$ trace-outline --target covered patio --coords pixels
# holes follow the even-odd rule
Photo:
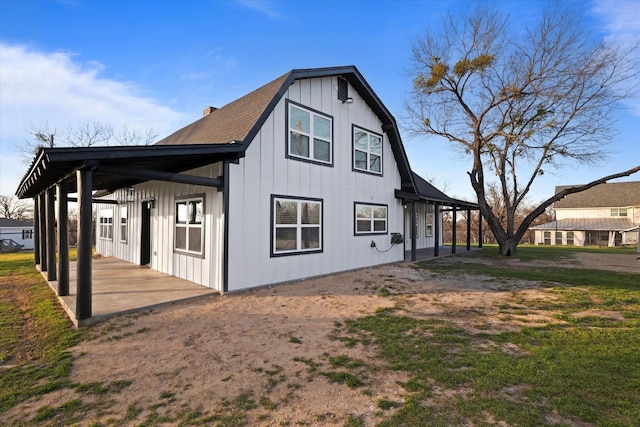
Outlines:
[[[200,285],[141,266],[110,257],[93,259],[92,266],[92,316],[85,319],[79,319],[76,312],[77,306],[77,294],[74,286],[70,287],[68,295],[58,296],[61,304],[76,327],[85,326],[99,322],[118,315],[154,308],[163,305],[219,295],[217,291]],[[77,270],[77,262],[70,262],[70,280],[75,281]],[[47,282],[57,292],[57,281]]]

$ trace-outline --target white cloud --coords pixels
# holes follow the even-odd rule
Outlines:
[[[142,94],[139,86],[133,83],[119,81],[103,77],[104,65],[96,62],[79,62],[71,52],[39,52],[23,46],[0,43],[0,151],[2,159],[0,163],[0,194],[9,194],[13,192],[27,168],[19,162],[14,146],[30,137],[28,129],[48,124],[50,128],[61,129],[90,122],[98,122],[111,125],[115,130],[124,126],[144,132],[148,127],[163,137],[184,124],[187,118],[183,113],[177,112]]]
[[[272,19],[280,19],[281,17],[280,13],[277,12],[268,1],[264,0],[239,0],[239,4],[245,7],[256,11],[263,14],[268,17]]]

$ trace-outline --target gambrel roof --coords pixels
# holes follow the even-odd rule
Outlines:
[[[622,182],[601,184],[579,193],[573,193],[554,203],[554,208],[594,208],[623,207],[640,206],[640,181],[634,181],[632,182]],[[573,186],[557,186],[555,190],[556,194],[563,190]]]
[[[403,146],[395,119],[364,79],[355,66],[336,67],[292,70],[267,84],[182,128],[151,146],[131,147],[45,148],[40,149],[22,180],[16,193],[21,198],[33,197],[52,185],[65,179],[72,193],[76,185],[74,171],[87,167],[94,171],[93,190],[111,191],[152,179],[170,180],[170,176],[207,164],[223,160],[233,160],[244,156],[246,150],[290,85],[297,80],[337,76],[345,79],[364,100],[381,121],[383,131],[387,134],[401,179],[403,191],[415,193],[415,185],[407,156]]]

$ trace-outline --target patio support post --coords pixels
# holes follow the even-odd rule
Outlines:
[[[457,240],[457,206],[453,204],[452,229],[452,254],[456,254]]]
[[[39,193],[39,223],[40,245],[40,271],[43,272],[47,271],[48,264],[47,259],[47,244],[46,221],[46,207],[45,192]]]
[[[68,233],[68,198],[66,185],[58,183],[57,188],[57,210],[58,232],[58,296],[65,296],[69,294],[69,256]]]
[[[92,317],[92,205],[92,171],[87,169],[76,170],[78,191],[78,221],[77,266],[76,319],[80,320]]]
[[[434,256],[437,257],[439,256],[440,232],[440,227],[442,226],[442,222],[440,218],[440,205],[436,202],[434,205]]]
[[[466,243],[466,247],[467,251],[471,251],[471,209],[467,209],[467,231],[466,236],[467,234]]]
[[[482,215],[480,211],[478,211],[479,215],[478,237],[478,247],[481,248],[483,247],[483,237],[482,222],[483,220]]]
[[[34,228],[34,264],[38,266],[41,262],[40,255],[40,227],[39,204],[39,198],[40,197],[36,196],[33,198],[34,202],[34,224],[33,222]]]
[[[56,241],[55,208],[55,187],[51,187],[46,190],[46,224],[47,242],[46,246],[47,260],[47,281],[55,281],[57,278]]]
[[[411,226],[411,261],[416,261],[417,257],[416,256],[416,249],[417,245],[416,241],[417,235],[416,212],[416,202],[412,202],[411,205],[411,222],[410,220]]]

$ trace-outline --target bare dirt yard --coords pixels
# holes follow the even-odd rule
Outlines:
[[[90,328],[85,339],[73,349],[74,361],[71,382],[89,385],[82,390],[76,387],[53,392],[24,403],[4,414],[9,421],[32,420],[38,408],[45,406],[56,407],[79,398],[86,406],[78,425],[152,425],[156,423],[176,424],[208,414],[232,418],[242,412],[241,424],[256,426],[343,425],[356,418],[368,426],[383,421],[388,414],[375,406],[378,400],[403,401],[407,392],[397,383],[403,380],[401,373],[384,369],[381,360],[376,359],[373,344],[348,346],[344,335],[345,321],[374,313],[381,308],[401,305],[403,315],[446,320],[469,330],[502,331],[521,327],[522,323],[500,312],[499,305],[511,303],[517,298],[554,298],[533,282],[496,281],[476,276],[448,276],[433,273],[427,268],[414,268],[409,262],[334,275],[232,295],[217,296],[195,302],[171,305],[155,310],[120,317]],[[640,273],[640,261],[633,255],[608,255],[581,253],[562,266],[583,267]],[[333,370],[329,358],[346,355],[352,360],[363,360],[370,368],[364,386],[352,388],[322,373]],[[548,312],[528,314],[527,325],[554,320]],[[520,263],[526,268],[544,268],[544,263],[527,264],[516,260],[497,260],[488,262]],[[439,263],[468,262],[467,255],[439,259]],[[91,393],[91,383],[100,389]]]

